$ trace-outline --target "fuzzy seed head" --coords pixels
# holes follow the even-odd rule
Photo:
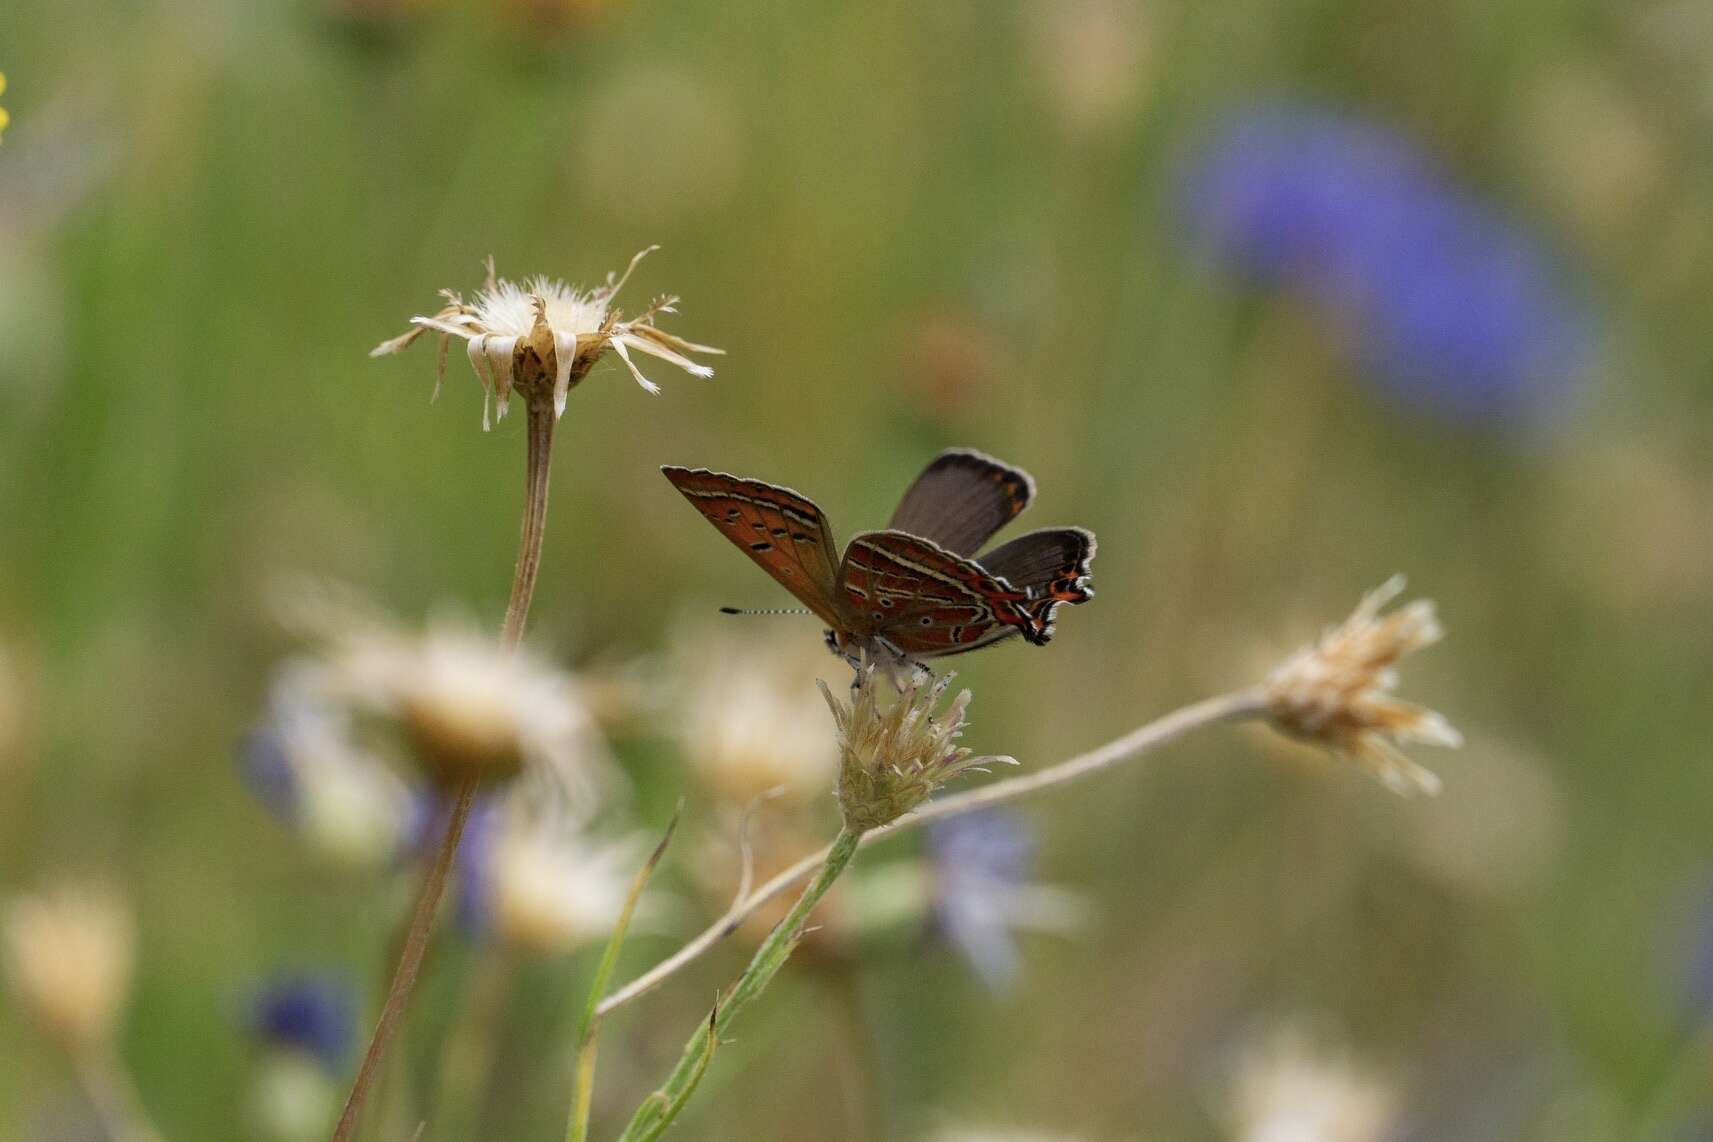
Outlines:
[[[131,915],[124,901],[114,891],[93,885],[69,886],[14,901],[5,916],[4,933],[8,976],[21,1004],[65,1051],[77,1055],[109,1039],[129,990],[133,964],[134,934]]]
[[[536,824],[511,827],[498,836],[488,869],[492,933],[508,946],[543,955],[563,954],[609,937],[625,904],[642,846],[630,840],[603,843],[571,829]]]
[[[469,304],[452,291],[442,291],[447,304],[432,316],[414,316],[411,331],[378,345],[369,355],[378,356],[399,352],[430,331],[439,335],[437,391],[444,374],[447,351],[452,338],[463,339],[471,366],[484,391],[484,430],[490,426],[487,401],[492,400],[499,419],[506,417],[514,390],[531,403],[552,402],[556,416],[563,414],[569,392],[608,351],[615,353],[645,392],[658,393],[660,388],[644,376],[632,358],[633,352],[661,359],[697,377],[711,377],[714,370],[691,359],[693,354],[720,354],[722,350],[690,342],[655,327],[656,316],[675,312],[676,297],[659,296],[639,315],[627,320],[612,302],[639,260],[655,247],[639,252],[622,276],[609,275],[606,285],[584,292],[556,279],[538,276],[519,283],[496,276],[490,258],[486,285]]]
[[[495,639],[466,624],[442,621],[415,635],[375,627],[341,640],[329,657],[331,685],[358,707],[394,721],[429,777],[452,787],[474,770],[486,778],[509,778],[531,769],[550,770],[565,789],[586,788],[605,756],[591,716],[580,700],[576,681],[522,649],[508,650]]]
[[[1275,727],[1294,737],[1324,746],[1363,765],[1399,794],[1438,793],[1440,780],[1407,757],[1396,743],[1412,742],[1451,747],[1461,746],[1461,736],[1439,713],[1395,698],[1392,692],[1398,684],[1397,663],[1410,653],[1438,642],[1443,635],[1431,600],[1417,600],[1383,617],[1380,610],[1404,589],[1404,579],[1398,575],[1364,597],[1350,617],[1274,669],[1262,687],[1266,709]]]
[[[859,832],[883,826],[915,808],[946,782],[969,770],[996,763],[1016,764],[1010,757],[974,756],[970,750],[955,744],[965,726],[971,692],[963,689],[943,711],[936,712],[954,676],[936,677],[924,669],[917,669],[899,692],[883,704],[880,693],[888,678],[871,663],[859,670],[849,703],[835,697],[825,682],[817,681],[836,722],[840,751],[838,802],[846,826]]]
[[[728,629],[686,635],[677,656],[684,694],[681,735],[687,760],[694,775],[718,801],[739,809],[776,792],[788,807],[804,807],[817,801],[832,789],[839,762],[838,747],[826,732],[825,716],[813,684],[826,656],[796,641],[737,634]]]
[[[1249,1046],[1240,1062],[1233,1097],[1234,1137],[1241,1142],[1378,1142],[1389,1135],[1396,1109],[1394,1093],[1386,1084],[1345,1057],[1316,1049],[1301,1031],[1286,1027],[1274,1036]]]

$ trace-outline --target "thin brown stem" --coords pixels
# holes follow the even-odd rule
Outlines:
[[[378,1074],[387,1049],[408,1007],[431,934],[434,920],[466,822],[473,807],[480,782],[478,773],[466,776],[456,790],[444,836],[434,856],[417,901],[400,959],[370,1042],[333,1136],[333,1142],[349,1142],[357,1128],[361,1111]]]
[[[864,847],[885,837],[917,828],[932,821],[973,811],[1082,778],[1171,743],[1196,730],[1219,723],[1258,717],[1264,709],[1256,691],[1243,690],[1211,698],[1180,708],[1103,745],[1038,772],[1002,780],[958,794],[936,799],[886,826],[867,832],[860,841]],[[734,931],[763,906],[820,867],[830,852],[831,845],[803,858],[749,894],[738,898],[724,915],[679,950],[602,1001],[596,1012],[602,1017],[643,995],[700,957]]]
[[[398,963],[372,1037],[331,1141],[348,1142],[354,1137],[364,1105],[375,1082],[388,1047],[408,1007],[464,828],[474,807],[480,783],[479,771],[464,777],[453,792],[448,824],[424,881]],[[500,641],[512,650],[521,642],[539,570],[545,526],[555,418],[550,399],[531,399],[527,407],[528,435],[524,505],[518,555]]]
[[[540,566],[548,504],[552,441],[556,419],[550,400],[530,399],[527,411],[526,500],[520,528],[519,546],[510,598],[502,630],[502,641],[507,648],[515,648],[522,639]]]

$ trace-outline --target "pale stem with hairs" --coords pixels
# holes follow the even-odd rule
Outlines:
[[[1075,781],[1169,745],[1195,731],[1217,724],[1256,719],[1265,713],[1265,702],[1257,689],[1244,689],[1184,706],[1107,743],[1042,770],[937,799],[887,825],[865,833],[846,856],[846,863],[857,847],[940,820],[981,809]],[[740,892],[727,912],[687,944],[648,971],[604,998],[596,1010],[602,1017],[644,995],[709,951],[770,901],[826,865],[839,840],[799,861],[751,892]],[[788,928],[783,922],[775,933]]]
[[[403,945],[401,955],[371,1039],[331,1141],[348,1142],[355,1136],[361,1113],[391,1041],[409,1005],[461,836],[475,803],[481,774],[472,770],[452,792],[449,817],[444,834],[428,868]],[[550,397],[532,394],[527,405],[526,491],[518,554],[500,641],[507,650],[516,649],[522,638],[540,566],[548,502],[552,440],[556,419]]]

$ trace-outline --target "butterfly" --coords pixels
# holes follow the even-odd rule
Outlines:
[[[888,651],[899,660],[963,653],[1019,634],[1031,644],[1044,645],[1054,634],[1054,614],[1061,604],[1081,604],[1094,596],[1088,581],[1096,544],[1094,534],[1080,527],[1034,530],[978,556],[975,552],[1027,507],[1036,489],[1026,472],[971,449],[950,449],[937,456],[906,491],[886,530],[857,533],[840,557],[827,521],[818,504],[789,488],[701,468],[663,467],[667,479],[723,534],[827,624],[829,647],[855,663],[863,652]]]

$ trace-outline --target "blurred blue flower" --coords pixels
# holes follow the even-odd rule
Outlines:
[[[986,810],[940,820],[928,826],[925,844],[932,882],[931,930],[965,957],[985,983],[997,990],[1011,986],[1019,973],[1020,957],[1014,934],[1018,930],[1065,930],[1081,924],[1087,912],[1083,900],[1065,890],[1034,884],[1036,843],[1028,826],[1021,816],[1002,810]]]
[[[466,937],[479,940],[491,934],[493,914],[493,870],[495,849],[503,824],[504,808],[502,799],[490,797],[478,801],[467,820],[454,865],[457,888],[455,900],[455,920],[460,930]],[[426,835],[425,847],[438,844],[444,825],[444,814],[434,821],[432,814],[425,814],[426,829],[432,831],[432,836]]]
[[[301,810],[301,791],[281,727],[271,720],[256,725],[240,738],[235,751],[239,775],[246,788],[264,810],[283,824],[293,827],[297,824]]]
[[[1713,1020],[1713,880],[1704,878],[1686,891],[1672,921],[1678,932],[1672,948],[1674,961],[1670,966],[1670,976],[1677,984],[1677,997],[1684,1019],[1698,1023]]]
[[[292,831],[315,853],[347,867],[368,867],[393,861],[406,851],[416,812],[413,797],[405,782],[355,741],[347,720],[321,702],[288,670],[275,686],[266,715],[237,743],[236,764],[242,781],[264,810]]]
[[[1310,104],[1276,103],[1243,109],[1217,129],[1192,158],[1184,177],[1184,211],[1193,243],[1217,263],[1265,284],[1297,290],[1329,308],[1348,325],[1364,374],[1390,394],[1420,409],[1467,422],[1509,422],[1542,418],[1561,409],[1587,363],[1593,339],[1587,313],[1566,294],[1547,256],[1528,233],[1452,181],[1421,148],[1400,133],[1352,114]]]
[[[251,1031],[265,1044],[305,1052],[333,1072],[341,1071],[349,1056],[354,1040],[357,999],[355,986],[344,976],[326,973],[284,975],[268,982],[254,995],[250,1010]]]

